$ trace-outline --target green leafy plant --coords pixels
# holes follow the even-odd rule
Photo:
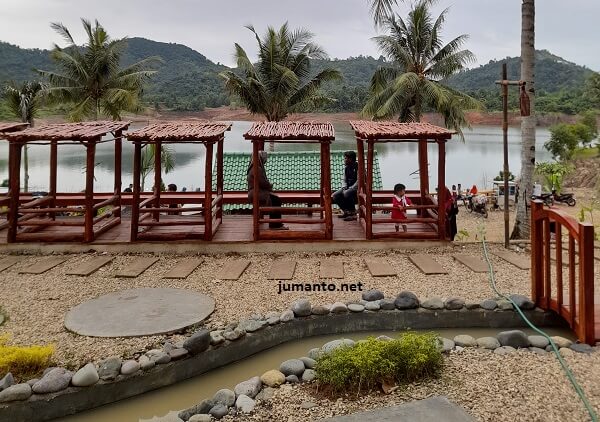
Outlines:
[[[544,185],[545,189],[550,190],[555,189],[559,194],[562,189],[562,185],[565,175],[566,175],[573,170],[573,166],[562,162],[538,162],[535,167],[535,172],[539,175],[544,177]]]
[[[499,176],[494,177],[494,181],[503,181],[504,179],[504,172],[502,171],[500,171],[498,175]],[[511,172],[509,170],[508,175],[508,180],[510,181],[514,181],[515,177],[515,175]]]
[[[456,233],[455,238],[458,241],[464,241],[466,240],[470,237],[470,233],[465,229],[461,229]]]

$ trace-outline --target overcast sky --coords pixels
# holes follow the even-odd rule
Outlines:
[[[140,0],[0,0],[0,40],[28,48],[51,48],[53,42],[63,43],[60,37],[50,29],[49,22],[61,22],[69,28],[79,44],[85,39],[79,18],[98,19],[112,37],[137,36],[160,41],[184,44],[200,52],[213,61],[232,65],[233,43],[238,41],[250,55],[255,52],[255,41],[244,25],[251,24],[262,34],[268,25],[278,26],[287,20],[292,27],[306,27],[316,34],[315,41],[323,46],[332,58],[344,58],[361,55],[380,56],[371,38],[376,34],[368,9],[368,0],[174,0],[162,1]],[[462,33],[470,34],[470,39],[466,47],[475,53],[478,64],[486,64],[489,60],[520,55],[520,0],[440,0],[435,9],[438,13],[445,7],[450,7],[443,34],[446,41]],[[600,71],[600,0],[537,0],[536,22],[536,48],[548,50],[570,61]],[[398,9],[402,15],[406,15],[407,5],[401,5]]]

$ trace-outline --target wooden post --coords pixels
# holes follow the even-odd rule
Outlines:
[[[58,168],[57,159],[57,148],[58,146],[57,141],[51,141],[50,148],[50,170],[49,191],[49,195],[51,198],[49,205],[50,208],[56,208],[57,183],[57,166]],[[49,217],[53,220],[55,220],[55,212],[50,212]]]
[[[122,181],[122,130],[115,131],[115,143],[114,180],[114,194],[116,197],[114,207],[120,209],[114,213],[115,216],[121,218],[121,203]]]
[[[539,215],[543,210],[543,202],[535,200],[531,202],[531,249],[531,282],[532,288],[531,292],[532,300],[536,305],[540,306],[542,305],[540,301],[543,296],[543,221]]]
[[[259,240],[260,234],[259,221],[260,217],[259,206],[260,206],[259,199],[259,169],[258,165],[259,159],[259,149],[261,145],[265,144],[254,140],[252,141],[253,147],[252,163],[253,181],[253,238],[255,241]]]
[[[374,151],[374,143],[372,140],[368,140],[367,143],[368,148],[367,153],[367,167],[366,190],[366,238],[369,240],[373,238],[372,215],[372,197],[373,175]]]
[[[15,243],[18,229],[18,215],[20,200],[20,178],[21,156],[22,144],[18,142],[10,142],[9,145],[9,201],[8,224],[7,243]]]
[[[364,144],[363,140],[358,137],[356,138],[357,144],[358,175],[357,173],[358,181],[358,187],[357,191],[358,199],[358,218],[359,224],[361,218],[366,218],[366,217],[362,210],[361,205],[363,205],[361,194],[365,194],[365,171],[364,148]],[[366,207],[366,201],[365,204]]]
[[[428,164],[428,160],[427,139],[419,139],[418,146],[419,173],[420,177],[421,204],[425,204],[425,197],[429,195],[429,181]],[[422,210],[423,213],[426,210]]]
[[[562,250],[562,225],[557,221],[556,228],[555,236],[556,242],[556,254],[555,258],[556,264],[556,278],[557,300],[558,308],[560,315],[560,310],[563,304],[563,274],[562,267],[563,269]],[[568,229],[566,233],[569,233]]]
[[[84,236],[84,242],[90,242],[94,240],[94,229],[93,224],[94,216],[94,178],[95,152],[96,142],[102,139],[100,137],[86,143],[86,188],[85,193]]]
[[[550,309],[550,300],[552,295],[551,276],[551,265],[550,242],[551,238],[550,227],[550,220],[548,216],[546,216],[541,220],[543,223],[543,236],[542,234],[543,242],[543,248],[540,250],[543,251],[543,262],[544,282],[543,286],[544,296],[544,303],[545,309]]]
[[[204,215],[205,217],[204,224],[205,232],[204,239],[208,241],[212,239],[212,222],[213,218],[212,207],[212,169],[213,147],[213,142],[208,142],[204,144],[206,148],[205,165],[205,201],[204,205],[205,211]]]
[[[579,223],[579,298],[580,308],[578,317],[579,321],[580,332],[577,333],[580,340],[590,345],[595,345],[595,326],[594,303],[594,226],[590,223]],[[572,295],[576,294],[573,290]]]
[[[154,145],[155,149],[154,154],[154,189],[153,189],[155,197],[153,207],[157,209],[160,208],[160,201],[162,178],[161,172],[162,162],[161,164],[162,156],[162,141],[157,141]],[[160,219],[160,211],[153,211],[153,220],[158,222]],[[151,146],[149,144],[148,148]]]
[[[140,142],[134,142],[134,155],[133,178],[133,193],[131,223],[130,239],[132,242],[137,240],[138,234],[138,227],[140,210],[141,168],[141,152],[142,146]]]
[[[437,140],[439,153],[438,158],[438,221],[439,239],[441,240],[448,239],[446,231],[446,193],[445,170],[445,141],[441,140]]]
[[[224,175],[223,171],[224,163],[223,151],[224,145],[224,137],[221,137],[217,143],[217,158],[216,156],[217,164],[217,195],[223,195],[224,181]],[[217,215],[217,219],[222,220],[223,216],[223,199],[221,199],[219,205],[219,209]]]
[[[331,169],[330,146],[330,142],[326,141],[321,143],[321,152],[324,169],[323,173],[324,175],[324,180],[322,180],[325,213],[326,235],[326,239],[331,240],[333,239],[333,229],[331,187]]]

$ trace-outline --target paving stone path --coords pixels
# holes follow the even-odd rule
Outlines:
[[[129,264],[124,268],[119,271],[115,274],[115,277],[130,278],[136,278],[158,261],[158,258],[140,258],[136,259],[133,263]]]
[[[50,257],[37,262],[30,266],[23,269],[18,272],[21,274],[41,274],[61,264],[66,261],[66,258],[58,257]]]
[[[21,260],[21,257],[13,256],[9,256],[2,259],[0,259],[0,272],[1,272],[11,267],[17,263]]]
[[[215,277],[216,279],[227,280],[238,280],[246,269],[250,264],[250,261],[246,260],[234,260],[226,263],[226,264]]]
[[[186,279],[204,260],[200,258],[183,258],[172,268],[165,274],[164,273],[163,278],[172,279]]]
[[[378,277],[395,276],[398,274],[385,259],[365,259],[365,263],[369,271],[373,277]]]
[[[320,260],[320,278],[344,279],[344,272],[343,261],[339,260],[331,259]]]
[[[78,266],[74,269],[67,272],[67,275],[88,276],[92,274],[98,270],[112,261],[114,257],[96,257],[91,260]]]
[[[529,270],[531,267],[531,262],[529,256],[522,256],[512,252],[504,251],[493,252],[493,254],[504,260],[521,269],[525,270]]]
[[[427,275],[444,274],[448,274],[447,270],[446,270],[436,261],[428,255],[420,254],[409,254],[409,260],[416,266],[425,274]]]
[[[292,280],[294,275],[297,262],[290,260],[275,260],[272,265],[269,273],[266,279],[273,280]]]
[[[481,258],[466,254],[454,254],[453,257],[455,260],[461,263],[466,266],[474,272],[479,273],[487,273],[489,269],[487,263],[483,260]]]

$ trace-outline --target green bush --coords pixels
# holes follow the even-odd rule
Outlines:
[[[430,333],[425,334],[405,333],[395,339],[387,341],[379,340],[371,337],[352,346],[343,346],[334,350],[330,353],[320,355],[317,359],[316,368],[316,375],[319,385],[331,389],[334,394],[349,390],[358,392],[371,389],[385,382],[405,383],[437,375],[442,368],[443,360],[439,346],[439,341],[437,335]]]

